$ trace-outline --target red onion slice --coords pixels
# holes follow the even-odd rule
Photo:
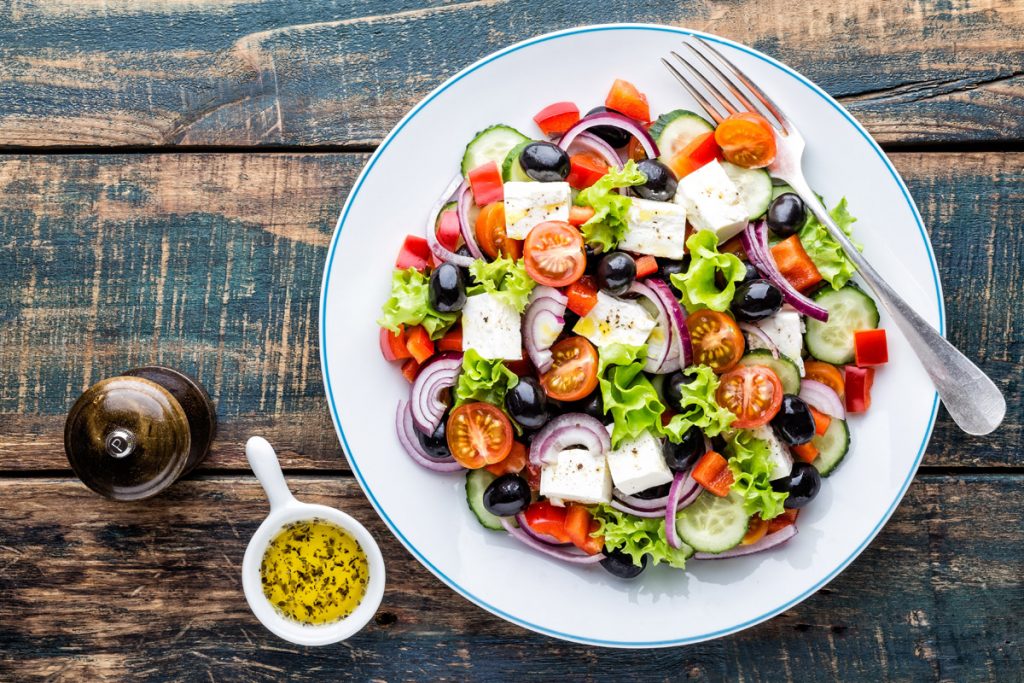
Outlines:
[[[673,354],[677,359],[679,346],[676,339],[677,335],[662,297],[653,290],[646,284],[635,280],[627,291],[643,297],[652,303],[656,311],[656,323],[655,330],[660,330],[666,340],[661,348],[653,348],[653,344],[647,343],[648,355],[645,362],[644,371],[653,374],[663,374],[673,370],[664,370]]]
[[[622,167],[623,163],[615,149],[602,139],[590,133],[585,132],[581,132],[574,138],[569,140],[569,143],[563,146],[561,141],[557,144],[568,153],[571,154],[581,151],[594,153],[601,157],[610,167],[618,169]]]
[[[443,390],[455,385],[462,366],[462,353],[446,352],[433,357],[429,363],[420,370],[412,387],[410,403],[415,426],[423,433],[429,435],[436,430],[447,408],[440,395]]]
[[[681,547],[676,530],[676,510],[684,484],[689,475],[685,473],[677,473],[674,478],[669,491],[667,499],[665,515],[665,525],[666,539],[669,546],[676,549]]]
[[[474,258],[454,253],[439,242],[437,235],[437,220],[443,208],[457,191],[461,189],[461,185],[464,181],[460,175],[455,178],[446,189],[436,204],[432,207],[426,227],[426,238],[432,253],[440,260],[451,263],[461,267],[468,267],[474,262]],[[462,222],[460,217],[460,232]]]
[[[456,192],[457,209],[462,237],[468,250],[475,259],[486,259],[477,242],[474,223],[470,220],[470,212],[475,203],[468,180],[464,180]]]
[[[604,559],[604,553],[589,555],[578,553],[552,546],[536,539],[522,528],[514,526],[508,517],[500,518],[503,527],[513,538],[538,551],[551,557],[570,563],[583,565],[596,564]]]
[[[564,315],[568,301],[567,297],[554,288],[546,286],[538,286],[531,292],[530,301],[525,313],[523,323],[523,336],[524,344],[531,361],[540,372],[547,372],[554,363],[550,348],[562,331],[565,323]]]
[[[422,448],[415,431],[410,406],[404,401],[399,401],[396,416],[396,429],[399,440],[409,457],[418,464],[427,469],[437,472],[450,473],[465,470],[462,466],[452,458],[440,460],[433,458]]]
[[[764,222],[748,223],[746,228],[741,234],[741,239],[747,255],[753,265],[770,281],[779,288],[785,300],[802,314],[822,322],[828,322],[828,311],[818,305],[795,289],[785,278],[778,269],[768,247],[767,238],[767,228]]]
[[[679,351],[679,367],[686,367],[692,363],[692,349],[690,337],[686,322],[686,314],[667,283],[659,278],[647,278],[646,283],[659,299],[668,314],[674,337],[678,345]]]
[[[600,112],[585,117],[567,130],[557,144],[563,149],[567,149],[574,139],[582,133],[596,126],[611,126],[624,130],[636,138],[649,158],[653,159],[659,156],[660,152],[656,143],[645,127],[627,116],[614,112]]]
[[[699,552],[695,553],[694,558],[704,560],[725,559],[744,556],[753,554],[776,547],[794,537],[797,533],[796,524],[791,524],[773,533],[767,535],[755,543],[738,546],[718,554]]]
[[[799,397],[811,406],[825,414],[841,420],[846,418],[846,412],[842,401],[838,395],[832,388],[825,384],[814,380],[804,379],[801,383]]]
[[[668,499],[668,495],[651,499],[645,499],[625,494],[617,489],[613,489],[613,498],[621,502],[626,506],[639,510],[651,512],[658,512],[660,516],[664,511],[666,507]]]
[[[624,513],[643,518],[662,518],[665,514],[664,508],[657,510],[641,510],[630,506],[614,498],[609,505],[613,508]]]
[[[551,546],[563,546],[570,545],[570,542],[563,542],[549,535],[538,532],[534,530],[529,526],[524,513],[520,513],[515,516],[516,521],[521,529],[536,540]]]
[[[768,349],[774,358],[779,358],[779,353],[777,345],[771,339],[761,328],[750,323],[744,323],[737,324],[741,331],[757,339],[764,344],[764,348]]]
[[[582,447],[594,455],[607,453],[611,446],[610,436],[604,425],[594,417],[581,413],[568,413],[555,418],[542,428],[532,441],[529,456],[530,462],[536,466],[554,463],[561,451],[573,447]]]

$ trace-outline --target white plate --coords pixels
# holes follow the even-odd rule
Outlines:
[[[477,130],[501,121],[538,137],[531,115],[552,101],[573,100],[585,109],[601,103],[614,78],[630,79],[647,95],[655,115],[678,107],[699,109],[657,61],[692,31],[656,25],[610,25],[579,28],[541,36],[496,52],[452,77],[417,105],[385,139],[356,182],[342,212],[328,252],[321,301],[321,362],[333,420],[355,475],[378,513],[410,552],[447,585],[476,604],[516,624],[558,638],[603,646],[652,647],[680,645],[715,638],[752,626],[797,604],[830,581],[864,549],[893,512],[913,477],[931,432],[938,402],[930,381],[884,313],[881,324],[889,328],[890,363],[877,373],[870,413],[851,419],[854,449],[799,519],[799,534],[783,548],[746,558],[691,563],[685,572],[658,567],[633,582],[618,581],[598,567],[574,568],[540,556],[502,534],[483,530],[465,506],[462,476],[433,474],[412,463],[401,449],[394,430],[395,403],[408,395],[409,385],[395,367],[381,359],[375,321],[387,294],[395,256],[406,233],[422,235],[427,213],[458,168],[466,144]],[[931,323],[943,330],[942,297],[931,247],[918,213],[900,177],[868,133],[826,93],[795,71],[748,47],[705,34],[783,106],[807,139],[806,174],[831,205],[844,195],[857,218],[856,235],[876,269]]]

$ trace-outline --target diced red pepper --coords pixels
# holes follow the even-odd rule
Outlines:
[[[580,120],[580,111],[576,104],[566,101],[550,104],[532,117],[543,133],[548,136],[564,134],[568,129]]]
[[[819,450],[812,442],[805,442],[807,443],[791,446],[791,452],[801,460],[806,463],[811,463],[819,456]]]
[[[436,342],[436,347],[439,352],[462,352],[463,348],[463,336],[461,326],[457,325],[447,332],[441,339]]]
[[[851,365],[846,365],[844,374],[845,378],[846,408],[849,413],[859,413],[867,411],[871,403],[871,392],[875,371],[873,367],[863,368]]]
[[[566,180],[573,188],[582,189],[590,187],[603,177],[609,170],[607,163],[601,158],[594,154],[588,153],[570,155],[570,173]]]
[[[410,358],[404,362],[401,367],[401,372],[410,383],[414,382],[419,372],[421,366],[414,358]]]
[[[592,218],[596,212],[592,207],[584,206],[578,206],[574,205],[570,207],[569,219],[569,223],[574,226],[578,227],[582,225]]]
[[[518,441],[514,441],[511,449],[508,455],[499,462],[485,466],[488,471],[497,476],[510,473],[519,473],[525,468],[528,460],[528,453],[526,447]]]
[[[858,330],[854,332],[855,364],[861,367],[881,365],[888,362],[888,354],[886,333],[884,329],[873,329],[869,330]]]
[[[490,161],[470,171],[468,178],[476,205],[482,206],[503,200],[503,186],[501,172],[496,162]]]
[[[459,241],[461,237],[460,224],[456,210],[447,210],[442,213],[438,222],[437,229],[437,237],[442,246],[454,252],[458,246]]]
[[[580,504],[569,504],[566,515],[565,524],[565,530],[571,542],[586,553],[593,555],[601,552],[605,541],[601,537],[595,538],[589,535],[598,528],[588,509]]]
[[[394,333],[385,328],[381,328],[380,333],[380,347],[382,355],[385,360],[390,361],[402,360],[410,358],[411,354],[406,345],[404,338],[404,326],[398,333]]]
[[[743,261],[748,261],[748,258],[740,236],[738,235],[730,239],[725,242],[718,247],[720,253],[729,253],[735,255]]]
[[[793,287],[799,291],[804,292],[822,281],[822,277],[816,266],[804,249],[797,235],[793,235],[770,248],[772,256],[780,272]]]
[[[812,407],[810,408],[815,424],[815,429],[816,435],[821,436],[826,432],[831,422],[832,418]]]
[[[593,278],[585,275],[578,280],[568,286],[565,291],[568,301],[567,307],[579,316],[584,317],[593,309],[597,302],[598,294],[598,288]]]
[[[676,151],[670,150],[663,150],[663,154],[669,158],[668,164],[678,178],[684,177],[721,156],[721,150],[715,140],[713,132],[707,132],[696,137],[680,150]]]
[[[731,487],[734,482],[734,478],[726,460],[723,456],[714,451],[707,451],[695,465],[691,475],[700,485],[713,494],[720,497],[724,497],[728,494]]]
[[[435,350],[435,346],[426,329],[421,326],[417,326],[408,330],[406,337],[406,344],[410,354],[418,363],[422,364],[434,354]]]
[[[605,101],[607,107],[643,123],[651,121],[649,104],[646,97],[631,83],[622,79],[616,79],[613,84]]]
[[[768,533],[771,534],[795,523],[797,519],[799,511],[798,509],[785,509],[781,514],[768,521]]]
[[[395,263],[396,268],[404,270],[411,267],[416,269],[422,271],[429,265],[432,254],[426,239],[412,235],[408,235],[403,244]]]
[[[640,279],[648,276],[658,271],[658,264],[656,260],[653,256],[645,255],[635,259],[636,269],[636,279]]]
[[[531,504],[524,513],[527,524],[537,533],[549,535],[561,542],[571,542],[565,528],[567,508],[555,506],[547,501],[538,501]]]

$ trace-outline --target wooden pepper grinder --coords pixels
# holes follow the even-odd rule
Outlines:
[[[65,452],[76,475],[92,490],[114,500],[138,500],[156,495],[193,469],[205,458],[216,432],[216,412],[209,396],[203,387],[191,378],[175,370],[157,366],[148,366],[127,371],[119,376],[102,380],[85,391],[76,401],[67,417],[64,433]]]

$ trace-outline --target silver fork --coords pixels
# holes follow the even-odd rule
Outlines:
[[[674,51],[670,53],[689,72],[690,78],[665,59],[660,59],[673,75],[718,124],[730,114],[745,110],[759,113],[773,123],[777,145],[777,157],[768,169],[771,174],[789,184],[843,249],[908,340],[936,388],[940,398],[957,425],[967,433],[978,435],[990,433],[1001,423],[1006,411],[1005,399],[992,380],[934,329],[884,280],[835,223],[806,181],[800,163],[806,143],[795,126],[772,100],[711,44],[696,36],[692,36],[699,49],[689,42],[682,43],[698,61],[692,61]],[[742,109],[738,109],[705,73],[722,83]],[[701,87],[717,102],[718,107],[702,94]],[[758,104],[752,103],[744,90],[756,100]]]

